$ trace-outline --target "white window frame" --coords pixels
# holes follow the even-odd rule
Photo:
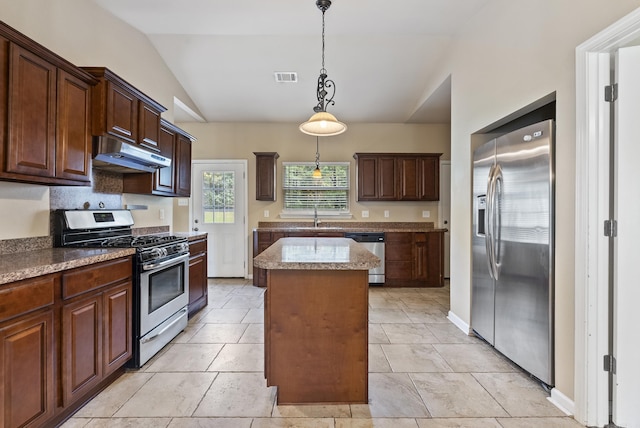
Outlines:
[[[352,215],[350,211],[351,187],[351,162],[319,162],[320,167],[331,165],[345,166],[347,169],[346,199],[347,206],[345,211],[323,210],[318,210],[317,215],[320,217],[343,218],[352,218]],[[284,195],[283,197],[283,207],[279,217],[284,218],[301,218],[314,217],[314,210],[294,210],[285,208]],[[294,165],[315,166],[315,162],[283,162],[282,186],[283,194],[286,192],[285,183],[286,178],[285,167],[289,165]],[[326,190],[330,188],[322,188]]]

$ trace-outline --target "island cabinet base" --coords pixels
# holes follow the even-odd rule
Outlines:
[[[368,272],[364,270],[267,270],[267,289],[265,293],[265,375],[268,386],[278,386],[277,399],[279,404],[346,403],[368,403]]]

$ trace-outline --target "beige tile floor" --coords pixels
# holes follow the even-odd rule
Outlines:
[[[273,428],[277,427],[390,428],[434,428],[439,427],[500,428],[577,427],[582,426],[549,403],[545,390],[481,340],[466,335],[447,320],[449,288],[421,289],[409,288],[393,289],[371,288],[369,295],[369,405],[333,405],[277,406],[275,387],[267,388],[263,374],[263,290],[252,286],[249,281],[236,279],[211,280],[209,284],[209,305],[190,320],[188,328],[140,370],[127,372],[67,421],[63,428],[88,427],[230,427]]]

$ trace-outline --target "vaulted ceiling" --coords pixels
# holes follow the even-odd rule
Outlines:
[[[92,0],[146,35],[197,106],[204,119],[209,122],[302,122],[310,116],[316,103],[316,84],[321,66],[321,44],[322,14],[313,0]],[[376,0],[335,0],[325,15],[326,27],[325,67],[336,88],[335,104],[326,109],[345,122],[418,123],[445,123],[450,121],[450,78],[445,79],[434,91],[430,84],[435,70],[466,23],[490,0],[399,0],[395,2]],[[297,72],[298,83],[276,83],[274,72]],[[176,108],[175,121],[192,121],[197,119]]]

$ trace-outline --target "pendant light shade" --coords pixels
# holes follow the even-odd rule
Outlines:
[[[299,127],[300,131],[306,134],[314,136],[332,136],[340,134],[346,131],[347,127],[345,124],[337,120],[335,116],[325,111],[321,111],[312,115],[309,120],[303,123]]]
[[[318,103],[313,109],[315,113],[311,116],[309,120],[303,123],[299,127],[300,131],[306,134],[318,137],[331,136],[337,135],[346,131],[347,127],[345,124],[337,120],[335,116],[325,111],[327,106],[335,104],[333,100],[335,93],[335,84],[333,80],[328,79],[327,72],[325,68],[325,13],[331,5],[331,0],[316,0],[316,5],[322,13],[322,66],[317,83],[316,96]]]

